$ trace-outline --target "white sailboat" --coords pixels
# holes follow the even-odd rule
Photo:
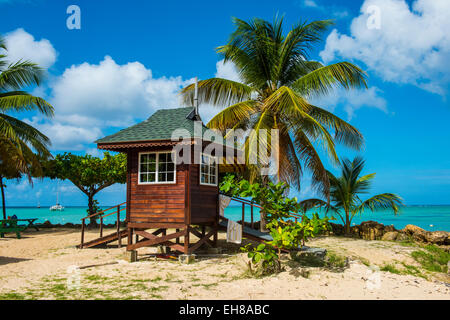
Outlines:
[[[56,196],[57,194],[56,204],[50,207],[50,211],[64,211],[64,207],[63,206],[59,204],[59,181],[57,181],[57,191]]]

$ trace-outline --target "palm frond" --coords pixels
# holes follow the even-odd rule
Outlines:
[[[253,100],[248,100],[230,106],[221,111],[217,114],[208,122],[207,127],[214,129],[218,129],[222,131],[229,129],[235,126],[239,123],[244,119],[248,119],[257,111],[255,107],[258,103]]]
[[[312,96],[327,95],[331,90],[340,86],[346,89],[355,88],[367,88],[366,77],[366,73],[358,67],[348,62],[340,62],[335,64],[329,65],[315,70],[303,76],[293,83],[292,86],[299,94],[306,96]]]
[[[49,138],[36,129],[30,125],[22,121],[8,115],[0,113],[0,136],[1,136],[12,141],[17,145],[21,144],[22,142],[26,145],[29,144],[40,154],[49,155],[48,147],[50,146],[50,142]]]
[[[35,85],[39,85],[44,77],[44,69],[41,68],[36,64],[29,61],[19,61],[13,64],[12,64],[5,70],[0,73],[0,90],[6,91],[7,90],[18,90],[26,86]]]
[[[395,194],[391,193],[382,193],[384,194],[379,194],[372,197],[364,201],[355,209],[355,213],[363,213],[367,209],[373,212],[373,211],[383,209],[392,209],[396,215],[399,211],[399,207],[403,206],[403,201],[401,197]]]
[[[328,177],[328,173],[323,164],[318,154],[313,145],[309,139],[302,130],[298,130],[293,132],[294,142],[299,160],[304,163],[305,167],[312,173],[311,182],[313,188],[323,194],[325,198],[329,199],[330,191],[330,182]]]
[[[342,143],[346,146],[352,148],[356,150],[360,150],[364,144],[364,140],[363,136],[360,131],[345,121],[338,117],[332,113],[316,106],[310,105],[309,115],[320,123],[327,128],[334,131],[334,140],[338,143]]]
[[[54,108],[47,101],[42,98],[33,96],[32,95],[22,91],[12,91],[4,93],[0,93],[0,110],[4,112],[11,111],[29,111],[36,110],[48,117],[52,117],[54,113]]]
[[[3,37],[0,35],[0,49],[7,50],[6,43]]]
[[[230,80],[219,78],[213,78],[206,80],[198,81],[198,95],[199,103],[204,103],[219,106],[225,106],[245,101],[250,100],[253,89],[250,87],[244,84]],[[183,88],[181,92],[183,103],[190,106],[194,106],[194,95],[195,83]]]
[[[321,199],[315,198],[310,198],[312,199],[307,199],[299,202],[302,212],[306,213],[309,210],[315,208],[322,208],[320,207],[327,208],[334,208],[325,201]]]

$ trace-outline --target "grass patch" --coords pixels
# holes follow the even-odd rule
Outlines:
[[[11,293],[0,294],[0,300],[25,300],[26,298],[26,296],[25,295],[14,292],[9,292]]]
[[[402,267],[398,269],[397,265],[393,264],[387,264],[381,267],[380,270],[381,271],[389,272],[394,274],[405,275],[410,275],[427,279],[427,278],[418,267],[411,265],[406,264],[403,262],[401,262]]]
[[[347,261],[346,257],[336,254],[332,252],[327,252],[326,258],[325,261],[328,267],[337,268],[345,268],[347,265]]]
[[[448,273],[448,265],[447,265],[450,260],[450,253],[447,252],[435,245],[425,245],[422,250],[416,250],[411,253],[412,258],[420,264],[422,268],[428,271],[435,272]]]
[[[397,267],[393,264],[386,264],[380,268],[380,271],[390,272],[391,273],[398,274],[402,274],[402,271],[396,268]]]

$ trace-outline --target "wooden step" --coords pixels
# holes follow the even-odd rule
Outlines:
[[[118,236],[117,231],[113,233],[87,242],[85,242],[81,247],[81,244],[76,247],[80,248],[89,248],[94,247],[112,242],[118,240]],[[126,238],[128,235],[127,229],[126,229],[119,231],[121,238]]]

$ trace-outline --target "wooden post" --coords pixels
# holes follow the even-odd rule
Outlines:
[[[128,246],[132,245],[132,236],[133,232],[132,228],[128,228],[127,231],[128,233],[128,237],[127,242]]]
[[[252,202],[251,209],[251,227],[253,230],[254,226],[254,207]]]
[[[176,238],[176,244],[180,244],[180,238],[178,238],[180,237]],[[176,228],[176,232],[179,232],[181,230],[177,229]]]
[[[104,236],[103,235],[103,217],[101,214],[100,219],[100,237]]]
[[[120,206],[117,206],[117,223],[116,221],[117,227],[117,231],[118,243],[118,247],[121,248],[121,244],[120,229]]]
[[[213,247],[216,248],[217,248],[218,232],[218,225],[217,221],[215,221],[213,227],[215,230],[215,232],[213,238]]]
[[[85,219],[82,219],[82,223],[81,238],[81,244],[80,248],[83,248],[84,244],[84,237],[85,223]]]
[[[184,254],[186,254],[186,255],[190,253],[189,250],[189,242],[190,226],[188,225],[186,225],[186,230],[184,238]]]

